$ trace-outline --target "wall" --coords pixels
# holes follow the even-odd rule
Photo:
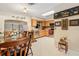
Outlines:
[[[27,16],[26,15],[25,18],[25,19],[16,18],[18,19],[11,17],[14,16],[24,17],[25,16],[22,15],[20,15],[9,13],[4,12],[6,13],[2,12],[0,12],[0,32],[2,32],[3,34],[0,34],[0,38],[3,37],[4,37],[4,28],[4,24],[5,20],[18,20],[27,22],[27,31],[30,31],[31,29],[31,17]],[[0,42],[3,42],[4,39],[0,39]]]
[[[68,42],[69,48],[70,50],[79,52],[79,26],[68,26],[68,30],[61,30],[61,27],[55,27],[55,36],[54,34],[55,38],[56,48],[57,46],[57,44],[60,38],[64,36],[68,38]],[[61,21],[62,19],[66,19],[67,18],[69,20],[75,19],[79,19],[79,15],[74,15],[76,16],[72,16],[64,18],[59,19],[55,19],[55,21]],[[63,6],[68,7],[66,5]],[[70,5],[71,5],[71,4],[70,3]],[[60,6],[60,8],[61,8],[61,7]]]
[[[31,28],[31,17],[27,16],[20,15],[14,14],[12,14],[8,13],[10,14],[6,13],[1,13],[0,11],[0,31],[4,31],[4,21],[7,20],[19,20],[27,22],[28,30],[27,28],[28,32]],[[24,19],[16,18],[18,19],[11,17],[14,16],[25,17],[25,19]]]

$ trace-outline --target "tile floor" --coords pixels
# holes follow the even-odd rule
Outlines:
[[[74,51],[69,49],[68,53],[66,54],[62,52],[58,51],[58,50],[55,46],[55,39],[52,37],[44,37],[37,39],[37,42],[33,43],[32,48],[33,52],[33,56],[79,56],[79,52],[78,51]]]
[[[58,56],[63,55],[65,54],[57,50],[56,46],[55,48],[54,38],[50,37],[43,37],[38,39],[37,38],[37,42],[33,43],[32,47],[34,56]]]

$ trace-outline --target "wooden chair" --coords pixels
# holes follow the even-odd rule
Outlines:
[[[15,55],[16,57],[17,53],[16,48],[14,47],[21,45],[21,44],[25,44],[26,42],[26,40],[21,40],[17,41],[7,42],[0,44],[0,48],[7,48],[5,49],[4,50],[5,53],[4,54],[6,56],[10,56],[12,52],[14,57]],[[4,52],[0,50],[0,55],[2,55],[3,53]],[[21,46],[19,50],[23,49],[21,48]],[[20,55],[22,53],[20,50]],[[11,48],[12,48],[12,49],[11,50]]]
[[[26,56],[30,54],[33,56],[33,52],[31,46],[31,44],[33,32],[28,32],[29,40],[27,45],[28,45],[27,49]],[[32,53],[29,53],[29,49],[31,52]]]
[[[68,50],[68,41],[67,43],[66,38],[63,38],[62,40],[62,37],[58,43],[58,49],[61,50],[61,49],[65,51],[66,54]]]
[[[26,33],[28,32],[24,33],[24,37],[23,35],[24,38],[16,40],[17,41],[11,41],[0,44],[0,48],[7,48],[3,50],[0,50],[0,56],[4,56],[2,55],[9,56],[28,56],[29,54],[29,49],[31,52],[30,54],[33,55],[32,49],[31,46],[31,42],[32,36],[31,38],[32,34],[30,31],[29,38],[26,38],[27,33],[26,35]],[[25,44],[24,45],[24,46],[21,45]],[[18,48],[19,46],[19,50]],[[17,48],[17,46],[18,46],[18,47]]]
[[[27,45],[24,40],[23,41],[19,41],[15,43],[16,42],[7,42],[2,44],[2,46],[0,43],[0,47],[7,48],[5,49],[4,50],[4,54],[3,51],[0,50],[0,56],[4,56],[2,55],[7,56],[28,56],[29,54],[29,50],[32,52],[30,54],[34,55],[33,54],[31,47],[31,44],[29,44]],[[22,46],[19,45],[24,44],[26,45],[22,47]],[[20,48],[19,49],[15,46],[19,46]],[[19,42],[19,43],[18,44],[18,42]],[[22,44],[22,42],[23,42],[23,43]],[[11,44],[10,45],[10,43],[11,43]],[[15,49],[15,47],[16,47],[16,48]],[[18,51],[19,51],[19,52],[18,53]]]

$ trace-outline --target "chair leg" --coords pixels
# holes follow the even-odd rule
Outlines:
[[[14,52],[14,56],[17,56],[16,49]]]
[[[22,47],[20,51],[20,56],[22,56],[22,50],[23,52]]]
[[[33,52],[31,47],[30,46],[31,54],[33,57]]]
[[[25,46],[24,52],[24,56],[26,56],[26,48]]]
[[[0,56],[2,56],[2,52],[0,50]]]
[[[10,51],[8,49],[6,56],[10,56]]]

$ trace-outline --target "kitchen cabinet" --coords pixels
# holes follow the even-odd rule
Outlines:
[[[32,26],[36,26],[37,24],[37,20],[33,19],[31,20]]]
[[[39,31],[40,37],[46,36],[45,35],[45,30],[41,30]]]
[[[49,35],[48,30],[40,30],[39,33],[41,37],[46,36],[48,36]]]
[[[50,22],[48,21],[46,21],[46,26],[50,26]]]
[[[46,26],[46,21],[42,21],[42,26]]]
[[[52,26],[50,26],[51,23],[55,23],[54,22],[53,20],[38,20],[32,19],[32,25],[34,28],[34,38],[44,37],[45,36],[49,36],[49,28],[50,30]],[[39,25],[39,26],[38,27],[38,25]],[[37,29],[39,30],[36,30]]]
[[[48,29],[45,29],[45,36],[49,36],[49,34]]]

